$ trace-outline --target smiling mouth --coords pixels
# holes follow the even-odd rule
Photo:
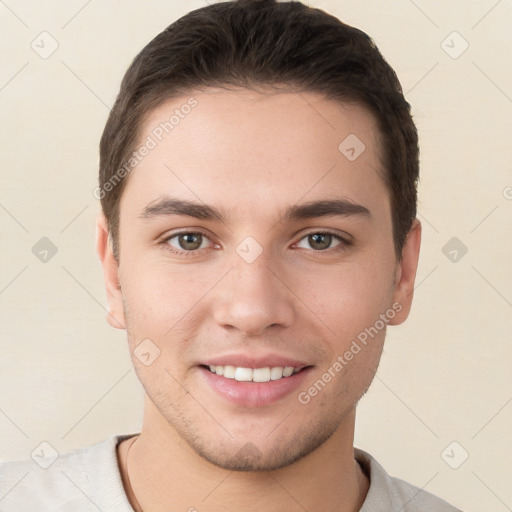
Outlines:
[[[206,369],[210,372],[228,379],[232,379],[241,382],[252,382],[263,383],[287,378],[309,367],[304,367],[296,368],[288,366],[284,367],[269,367],[255,368],[237,367],[228,365],[224,366],[218,365],[216,366],[212,365],[208,366],[202,364],[201,367]]]

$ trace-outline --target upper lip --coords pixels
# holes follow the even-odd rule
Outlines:
[[[268,354],[252,355],[245,353],[232,353],[213,357],[201,363],[202,365],[209,366],[230,366],[248,368],[283,367],[292,367],[296,369],[302,369],[309,365],[300,360],[276,354]]]

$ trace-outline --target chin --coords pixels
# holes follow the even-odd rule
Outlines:
[[[252,441],[248,439],[253,436],[246,435],[245,443],[238,438],[229,440],[222,443],[212,440],[208,443],[196,431],[192,437],[189,432],[179,434],[195,452],[206,461],[225,470],[243,472],[260,472],[273,471],[289,466],[306,457],[328,440],[336,430],[337,425],[329,425],[324,423],[320,426],[311,424],[299,431],[280,435],[272,434],[269,438],[262,441]]]

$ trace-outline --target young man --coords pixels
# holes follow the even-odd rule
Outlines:
[[[143,49],[127,71],[101,140],[100,185],[96,192],[103,209],[98,221],[97,247],[104,271],[111,325],[126,330],[134,367],[146,393],[143,425],[140,434],[114,436],[99,445],[69,453],[44,470],[24,462],[3,463],[1,480],[2,510],[205,511],[455,511],[454,507],[426,492],[391,476],[367,453],[353,447],[356,405],[375,377],[388,325],[402,324],[410,311],[420,244],[420,224],[416,218],[418,151],[416,130],[398,80],[368,36],[321,11],[296,2],[241,1],[214,4],[190,13],[170,26]]]

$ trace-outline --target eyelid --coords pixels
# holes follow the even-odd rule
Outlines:
[[[330,229],[320,228],[309,229],[308,231],[300,233],[299,237],[293,245],[297,244],[307,237],[314,234],[328,234],[338,239],[339,243],[335,246],[328,249],[316,251],[312,249],[307,251],[320,254],[329,252],[339,246],[346,247],[353,244],[353,240],[352,236],[345,232],[341,234]],[[192,250],[180,250],[168,244],[169,240],[182,234],[199,234],[208,239],[210,243],[214,243],[209,235],[202,228],[181,228],[166,235],[165,234],[160,243],[167,244],[168,250],[172,253],[180,255],[186,254],[192,256],[198,254],[208,248],[204,248]]]
[[[161,241],[166,241],[172,238],[181,234],[200,234],[210,239],[210,235],[204,230],[200,228],[190,227],[181,228],[165,234],[161,237]]]
[[[293,244],[294,246],[298,244],[303,240],[309,236],[315,234],[324,234],[329,235],[337,239],[339,243],[334,246],[327,249],[322,250],[306,249],[305,250],[311,253],[318,254],[325,254],[345,249],[349,246],[353,245],[353,239],[348,233],[343,235],[337,232],[332,231],[328,229],[317,228],[301,234],[297,241]]]
[[[205,231],[199,228],[182,228],[167,234],[163,236],[160,242],[166,244],[172,239],[180,235],[185,234],[199,234],[201,235],[210,241],[210,243],[214,243],[212,240],[210,235]],[[182,253],[191,253],[189,254],[197,253],[203,249],[197,249],[193,251],[187,251],[183,250],[181,251],[173,247],[171,252]]]
[[[347,244],[353,243],[353,237],[348,233],[330,229],[328,228],[323,228],[315,228],[314,229],[308,228],[308,230],[304,232],[300,232],[297,236],[297,242],[308,236],[314,234],[328,234],[338,238]]]

